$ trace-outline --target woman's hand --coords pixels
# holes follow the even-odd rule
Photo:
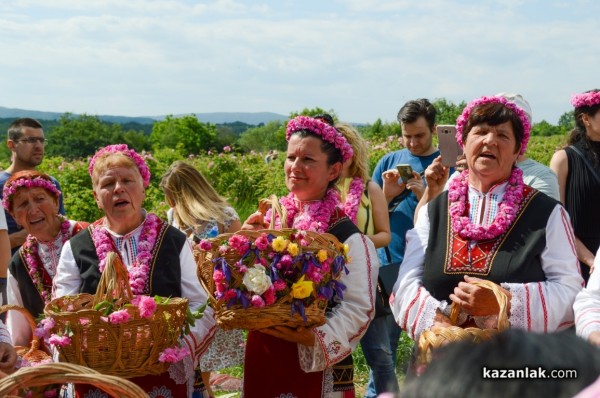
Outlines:
[[[260,332],[285,340],[291,342],[301,344],[307,346],[314,346],[315,342],[315,336],[314,332],[310,329],[303,327],[299,327],[295,329],[290,327],[280,326],[276,326],[271,328],[261,329]]]
[[[489,289],[473,285],[471,282],[479,281],[481,279],[464,275],[465,282],[460,282],[449,297],[453,302],[459,305],[464,312],[472,316],[482,316],[497,315],[499,312],[499,304],[493,292]],[[508,302],[510,306],[511,292],[501,287],[500,288],[508,297]]]
[[[413,178],[412,178],[407,181],[406,188],[410,190],[414,193],[418,200],[420,200],[425,190],[425,186],[424,182],[419,173],[413,171]]]
[[[600,331],[593,331],[588,337],[588,341],[592,344],[598,347],[600,347]]]
[[[383,185],[383,191],[386,199],[388,203],[394,198],[402,193],[406,188],[406,184],[404,184],[400,178],[400,175],[398,171],[394,169],[390,169],[382,173]]]
[[[259,230],[268,228],[269,224],[264,222],[264,216],[261,212],[257,211],[258,212],[253,213],[248,217],[240,229],[244,230]]]
[[[453,326],[448,316],[444,315],[440,310],[437,310],[436,313],[434,320],[434,324],[432,325],[431,330],[433,330],[436,328],[443,328]]]
[[[446,183],[449,177],[449,168],[444,166],[442,162],[441,156],[438,156],[426,169],[424,174],[427,185],[427,189],[430,197],[433,198],[439,195],[444,189]]]
[[[0,344],[0,370],[4,372],[9,373],[14,369],[17,359],[17,355],[14,348],[11,344],[2,342]]]

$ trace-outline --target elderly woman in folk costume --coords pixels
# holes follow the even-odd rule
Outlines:
[[[128,269],[130,286],[134,295],[157,295],[165,297],[184,297],[188,299],[190,310],[196,310],[207,301],[207,295],[198,280],[191,246],[183,233],[142,208],[146,188],[150,180],[150,172],[143,158],[125,145],[110,145],[98,151],[91,160],[89,170],[92,180],[94,198],[105,215],[64,245],[54,282],[54,297],[84,293],[94,294],[105,266],[105,261],[108,251],[114,251],[119,255]],[[202,318],[195,323],[190,334],[185,336],[182,343],[190,352],[192,356],[172,365],[168,372],[158,376],[149,376],[131,379],[152,395],[159,392],[176,397],[190,396],[192,391],[193,370],[210,341],[215,329],[212,309],[207,308]]]
[[[247,342],[243,393],[245,398],[264,397],[354,397],[352,352],[361,338],[374,314],[374,292],[378,269],[377,256],[372,242],[363,235],[342,211],[339,193],[335,186],[344,162],[352,158],[353,150],[345,138],[333,127],[320,120],[306,116],[298,116],[288,122],[286,136],[288,143],[285,171],[286,185],[290,192],[287,196],[280,198],[279,202],[287,211],[287,225],[281,225],[281,220],[276,216],[275,225],[279,228],[292,228],[333,234],[342,242],[349,246],[349,274],[342,273],[340,281],[346,286],[342,297],[336,297],[331,310],[327,312],[325,325],[314,328],[301,328],[275,327],[249,333]],[[266,228],[273,214],[268,211],[264,219],[260,213],[253,214],[244,224],[244,228],[260,229]]]
[[[509,319],[511,327],[541,332],[551,332],[573,326],[573,301],[583,283],[576,258],[573,233],[567,212],[557,201],[524,184],[521,170],[514,166],[519,153],[524,153],[529,139],[530,123],[525,112],[503,96],[480,97],[469,103],[457,120],[457,140],[464,147],[468,168],[450,183],[450,188],[421,209],[414,229],[408,232],[406,254],[396,283],[393,311],[398,323],[416,340],[424,329],[449,325],[449,303],[457,303],[461,309],[460,324],[496,328],[499,305],[491,291],[472,284],[480,278],[496,283],[509,299]],[[427,181],[435,189],[436,180],[432,178]]]
[[[24,170],[12,175],[7,181],[3,190],[3,206],[11,215],[28,233],[25,242],[13,256],[9,265],[7,295],[8,303],[24,307],[36,318],[43,314],[44,306],[51,300],[52,281],[55,275],[62,246],[74,235],[89,224],[69,220],[59,214],[59,198],[61,194],[48,175],[34,170]],[[32,337],[30,325],[20,312],[10,311],[7,318],[7,325],[15,345],[28,345]]]

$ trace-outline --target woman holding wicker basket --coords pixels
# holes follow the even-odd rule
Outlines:
[[[573,326],[573,300],[583,284],[576,258],[573,234],[568,215],[559,202],[524,184],[521,171],[515,165],[516,158],[525,151],[530,134],[531,125],[526,114],[518,104],[502,96],[483,97],[469,103],[457,120],[457,141],[464,149],[468,166],[450,185],[449,189],[420,210],[415,228],[408,232],[406,252],[395,287],[394,314],[399,325],[416,340],[426,330],[450,326],[450,303],[461,308],[457,323],[462,326],[476,326],[483,329],[497,328],[500,306],[493,290],[506,296],[507,302],[505,310],[511,327],[540,332],[551,332]],[[441,191],[449,170],[437,162],[427,180],[430,189]],[[481,279],[492,282],[491,289],[481,286]]]
[[[146,188],[150,180],[150,172],[144,158],[125,145],[110,145],[96,152],[90,162],[89,170],[92,180],[94,197],[98,205],[106,214],[64,245],[54,282],[54,297],[59,297],[81,293],[94,294],[112,252],[116,253],[128,270],[129,286],[133,295],[139,295],[188,298],[190,309],[197,310],[207,301],[207,294],[198,281],[195,263],[191,246],[183,233],[142,208]],[[187,397],[192,388],[187,384],[194,379],[193,370],[209,343],[215,328],[211,309],[207,308],[202,318],[191,327],[191,333],[184,336],[181,345],[189,354],[172,365],[167,372],[157,375],[137,377],[132,380],[150,394],[159,393],[176,397]]]
[[[13,256],[9,265],[7,295],[9,304],[24,307],[35,319],[43,314],[44,306],[51,300],[52,284],[62,247],[72,236],[87,226],[87,223],[69,220],[59,214],[59,199],[61,192],[57,189],[48,175],[34,170],[24,170],[12,175],[7,181],[3,190],[3,206],[28,233],[25,242]],[[15,345],[27,346],[33,337],[30,323],[21,312],[8,311],[7,324]]]
[[[320,120],[305,116],[298,116],[288,122],[286,133],[288,144],[285,166],[286,186],[291,192],[278,200],[287,215],[283,221],[277,212],[267,211],[265,218],[260,211],[250,216],[243,227],[249,229],[265,229],[272,218],[276,228],[294,228],[301,231],[313,231],[332,234],[349,247],[348,273],[343,272],[340,281],[345,287],[342,295],[338,295],[326,316],[325,324],[312,328],[274,327],[250,332],[247,341],[243,393],[246,398],[273,396],[318,397],[322,396],[341,397],[354,396],[352,352],[360,340],[374,314],[374,293],[378,267],[377,257],[372,242],[363,235],[344,213],[340,206],[340,197],[335,185],[341,171],[343,162],[351,158],[354,151],[345,138],[333,127]]]

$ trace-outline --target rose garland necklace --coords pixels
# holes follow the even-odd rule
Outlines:
[[[354,177],[350,184],[348,193],[345,202],[342,207],[343,211],[353,223],[356,224],[356,219],[362,196],[365,186],[361,177]]]
[[[156,215],[149,213],[143,223],[142,230],[137,245],[137,256],[129,270],[129,281],[133,294],[138,295],[144,294],[144,290],[149,276],[150,268],[150,262],[152,258],[152,250],[156,242],[160,220]],[[92,236],[96,249],[99,260],[99,269],[102,273],[106,265],[106,258],[109,251],[116,251],[112,238],[106,228],[101,225],[94,225]]]
[[[335,188],[329,188],[326,193],[323,199],[314,201],[310,203],[305,203],[298,201],[295,195],[291,192],[286,196],[279,199],[281,205],[285,207],[287,211],[288,224],[293,228],[304,231],[308,230],[323,233],[327,231],[331,218],[335,211],[336,207],[340,204],[339,193]],[[298,214],[299,208],[301,205],[300,214]]]
[[[453,232],[464,238],[477,241],[493,239],[505,233],[516,218],[523,196],[523,189],[524,185],[522,177],[522,172],[518,167],[513,167],[503,199],[499,205],[497,214],[492,223],[487,226],[473,224],[470,219],[469,215],[467,197],[468,199],[468,181],[469,169],[463,172],[450,183],[448,196],[450,207],[451,224]]]
[[[49,287],[44,282],[44,274],[48,274],[47,276],[50,282],[52,278],[49,273],[45,268],[39,255],[38,241],[39,240],[30,234],[27,237],[25,242],[22,247],[26,264],[28,269],[28,273],[32,280],[34,285],[40,294],[45,304],[49,302],[51,298],[51,282]],[[71,238],[70,228],[70,222],[61,216],[60,235],[61,233],[62,242],[61,247]]]

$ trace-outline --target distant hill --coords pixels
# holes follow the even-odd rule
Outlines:
[[[289,118],[284,115],[268,112],[248,113],[250,112],[216,112],[214,113],[199,113],[193,114],[202,122],[207,123],[218,124],[240,122],[252,125],[265,124],[271,121],[277,120],[284,121]],[[29,117],[42,120],[58,120],[64,113],[28,110],[2,107],[0,105],[0,118],[10,118]],[[131,117],[125,116],[103,115],[98,115],[99,119],[107,122],[121,124],[132,123],[147,124],[151,124],[155,121],[164,119],[167,115],[155,116]],[[180,114],[175,116],[184,116],[190,114]]]

